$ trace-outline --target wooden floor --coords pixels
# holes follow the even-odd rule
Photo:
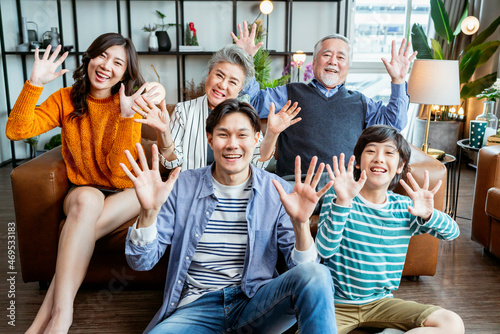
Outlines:
[[[419,281],[403,281],[395,296],[424,303],[437,304],[454,311],[462,317],[465,323],[467,333],[500,333],[500,261],[482,253],[482,247],[470,240],[470,221],[472,206],[475,171],[463,168],[459,201],[458,216],[467,218],[456,219],[461,229],[461,235],[457,240],[450,242],[441,242],[437,272],[434,277],[421,277]],[[117,293],[112,293],[103,287],[83,287],[76,297],[74,323],[70,333],[141,333],[162,303],[162,290],[127,290]],[[0,168],[0,253],[2,257],[0,261],[0,292],[0,333],[23,333],[29,326],[42,302],[45,292],[39,288],[37,283],[23,283],[21,278],[19,259],[16,263],[17,272],[15,288],[15,328],[9,325],[7,306],[11,299],[8,296],[9,285],[6,280],[8,271],[6,254],[8,223],[14,221],[14,214],[9,175],[12,168],[8,166]]]

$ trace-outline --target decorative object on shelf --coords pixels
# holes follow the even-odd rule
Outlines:
[[[193,22],[189,22],[191,23],[186,24],[185,37],[185,41],[184,45],[189,46],[199,46],[199,44],[197,38],[197,33]]]
[[[42,36],[42,48],[46,49],[50,44],[53,50],[54,49],[60,44],[59,40],[59,35],[57,31],[57,27],[51,27],[51,31],[46,31]]]
[[[472,30],[476,29],[472,19],[467,18],[468,12],[468,2],[465,3],[465,7],[462,15],[462,19],[458,22],[456,29],[452,30],[449,23],[449,17],[442,0],[430,0],[431,8],[431,16],[436,33],[444,40],[444,48],[442,48],[439,42],[432,38],[430,47],[427,41],[427,37],[421,25],[417,23],[413,24],[411,33],[413,50],[418,51],[417,59],[446,59],[453,60],[456,46],[456,40],[457,36],[462,30],[462,24],[465,20],[466,29],[464,33],[469,34],[468,27],[470,26]],[[496,79],[497,73],[488,74],[473,81],[469,81],[472,77],[476,69],[488,61],[490,57],[494,55],[497,49],[500,45],[500,40],[496,40],[485,42],[488,37],[494,33],[500,24],[500,15],[470,43],[462,51],[457,59],[460,60],[459,68],[460,78],[460,84],[464,84],[461,89],[460,96],[463,99],[474,97],[486,88],[491,86]]]
[[[174,26],[177,24],[173,23],[165,24],[164,21],[166,17],[163,13],[157,10],[156,11],[156,12],[159,17],[162,21],[162,23],[157,25],[158,31],[157,29],[156,34],[158,41],[159,52],[160,51],[167,52],[171,50],[171,41],[167,32],[168,28],[172,27],[170,26]]]
[[[158,79],[158,82],[148,82],[148,83],[145,88],[145,92],[147,92],[155,87],[156,87],[155,92],[157,95],[153,98],[149,100],[158,106],[161,102],[161,101],[165,99],[166,93],[165,87],[160,83],[160,77],[157,72],[153,65],[151,65]]]
[[[410,102],[430,105],[434,104],[441,105],[458,105],[460,102],[460,89],[459,82],[458,61],[448,60],[418,60],[417,58],[414,62],[408,83],[408,93],[410,96]],[[431,115],[431,110],[428,110],[427,117],[424,143],[422,149],[426,153],[438,159],[443,157],[446,152],[430,149],[428,144]]]
[[[20,39],[21,43],[15,47],[18,52],[25,52],[29,51],[29,39],[27,27],[27,18],[22,16],[21,25]]]
[[[484,137],[487,124],[487,121],[479,120],[471,120],[470,123],[470,128],[469,145],[472,147],[477,148],[481,148],[483,145]]]
[[[477,95],[477,100],[485,99],[483,109],[483,113],[477,116],[476,120],[486,121],[487,123],[483,141],[483,146],[486,146],[487,138],[496,134],[498,127],[498,119],[494,112],[494,108],[497,98],[500,98],[500,93],[499,89],[500,85],[500,79],[497,79],[496,83],[489,88],[485,89],[481,94]]]
[[[158,40],[156,36],[152,33],[158,28],[156,27],[158,26],[149,24],[149,25],[142,27],[143,31],[149,32],[148,47],[148,51],[151,52],[157,52],[158,50]]]

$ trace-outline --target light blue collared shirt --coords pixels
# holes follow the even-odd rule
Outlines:
[[[210,218],[218,203],[214,190],[211,165],[207,167],[182,172],[177,180],[171,193],[159,212],[156,224],[157,232],[153,239],[140,243],[134,242],[134,227],[130,227],[126,242],[125,253],[127,261],[134,270],[143,271],[150,270],[160,259],[170,244],[170,254],[165,287],[163,304],[149,325],[145,332],[149,331],[158,323],[173,313],[177,307],[192,259],[200,239]],[[293,189],[287,182],[275,175],[251,165],[252,191],[246,211],[246,217],[248,225],[248,236],[241,285],[242,292],[251,298],[261,286],[277,276],[276,267],[279,250],[283,255],[289,268],[303,262],[320,261],[314,245],[307,251],[301,252],[294,249],[295,237],[292,224],[281,202],[277,191],[272,183],[273,179],[278,180],[288,194]]]

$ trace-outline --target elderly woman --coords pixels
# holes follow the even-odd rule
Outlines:
[[[156,130],[158,143],[160,160],[167,169],[171,169],[181,166],[182,171],[206,166],[213,162],[213,153],[208,143],[205,128],[205,122],[211,110],[224,101],[231,98],[236,98],[245,85],[254,75],[253,57],[240,47],[236,45],[227,45],[213,55],[208,64],[208,74],[205,84],[205,95],[196,99],[178,103],[170,119],[164,100],[158,108],[145,98],[140,98],[135,102],[141,107],[133,109],[144,117],[135,121],[151,126]],[[295,103],[292,107],[290,101],[275,115],[273,105],[269,114],[266,135],[263,139],[261,134],[252,161],[258,168],[265,168],[272,156],[277,138],[280,132],[299,121],[300,118],[293,119],[300,110]],[[254,40],[255,28],[251,33],[241,37]]]

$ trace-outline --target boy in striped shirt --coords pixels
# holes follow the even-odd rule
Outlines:
[[[450,217],[434,208],[434,196],[441,185],[441,180],[433,189],[429,189],[429,174],[425,170],[424,183],[421,188],[408,171],[411,150],[407,142],[394,128],[384,125],[376,125],[365,129],[358,140],[346,170],[343,156],[333,158],[333,170],[327,165],[328,174],[334,183],[325,196],[320,215],[316,244],[319,253],[330,270],[335,288],[335,312],[339,334],[347,333],[356,328],[394,328],[414,333],[464,333],[464,326],[461,318],[454,312],[431,305],[425,305],[393,298],[392,291],[398,289],[411,236],[426,233],[445,240],[455,239],[459,234],[458,226]],[[396,194],[391,191],[400,182],[410,197]],[[410,186],[400,178],[407,173]]]

